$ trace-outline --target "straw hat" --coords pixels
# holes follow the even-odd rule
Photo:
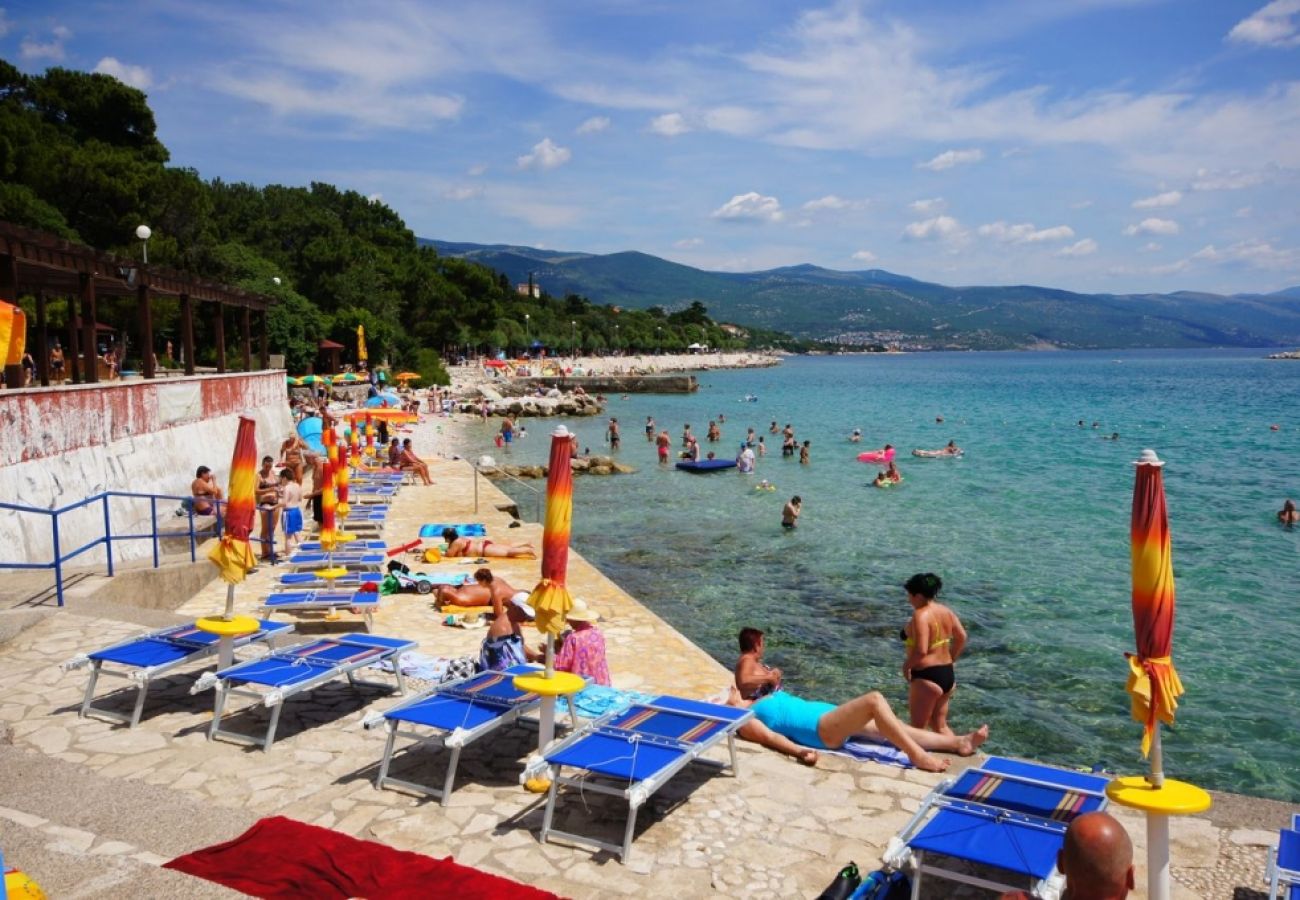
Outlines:
[[[601,617],[596,611],[586,604],[584,600],[575,597],[572,608],[566,613],[566,619],[570,621],[592,623],[599,621]]]
[[[528,602],[530,595],[528,591],[518,591],[510,598],[510,602],[520,609],[527,617],[531,619],[535,618],[535,611]]]

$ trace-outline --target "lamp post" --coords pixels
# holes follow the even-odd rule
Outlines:
[[[573,358],[576,365],[578,351],[578,345],[576,327],[576,321],[571,320],[572,337],[573,347]]]
[[[530,326],[530,314],[525,313],[525,356],[531,351]]]
[[[662,326],[656,326],[656,334],[657,340],[656,355],[662,355]]]
[[[281,283],[281,278],[278,276],[273,276],[271,280],[278,287]]]
[[[617,355],[619,348],[619,325],[616,323],[614,326],[615,333],[614,342],[614,351]]]
[[[142,263],[148,265],[148,257],[147,253],[148,241],[153,233],[148,225],[140,224],[135,231],[136,237],[142,241]]]

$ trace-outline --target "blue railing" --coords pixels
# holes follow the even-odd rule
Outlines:
[[[54,570],[58,606],[64,606],[64,568],[68,562],[100,546],[104,546],[107,572],[110,577],[114,574],[113,546],[125,541],[147,540],[151,542],[153,568],[160,567],[160,541],[169,538],[184,538],[188,540],[190,560],[197,561],[197,548],[201,538],[220,535],[222,531],[224,501],[215,501],[215,515],[195,515],[191,497],[112,491],[107,491],[57,509],[47,509],[0,502],[0,509],[45,518],[52,537],[52,559],[47,562],[0,562],[0,570]],[[102,528],[98,536],[76,549],[63,551],[63,517],[72,512],[91,507],[99,503],[102,509]],[[149,530],[144,533],[114,533],[110,502],[114,498],[149,501]],[[184,528],[160,530],[158,510],[159,500],[168,506],[163,519],[174,515],[170,503],[184,512]],[[273,531],[269,544],[269,554],[275,555]],[[250,543],[267,543],[254,535],[250,535]],[[267,511],[259,510],[259,515],[266,515]]]

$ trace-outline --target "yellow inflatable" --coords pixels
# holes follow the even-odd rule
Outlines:
[[[37,883],[20,870],[13,868],[6,868],[4,874],[4,886],[9,900],[46,900],[46,896]]]

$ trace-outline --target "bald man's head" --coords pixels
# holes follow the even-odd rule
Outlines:
[[[1106,812],[1094,812],[1077,817],[1067,830],[1063,847],[1058,857],[1058,867],[1066,878],[1066,896],[1072,900],[1113,900],[1127,896],[1134,886],[1133,853],[1131,841],[1123,826]]]

